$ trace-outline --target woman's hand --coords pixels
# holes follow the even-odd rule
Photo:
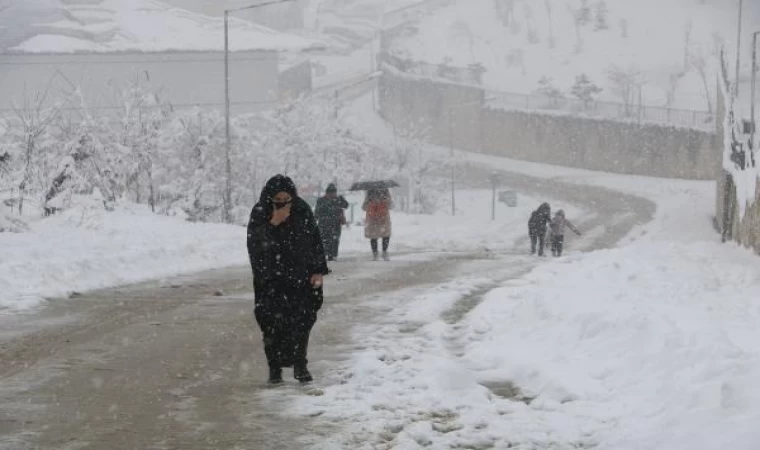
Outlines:
[[[278,226],[290,217],[291,213],[291,205],[290,203],[285,206],[279,209],[274,210],[271,217],[270,222],[273,226]]]
[[[310,281],[313,288],[319,288],[323,286],[323,275],[321,274],[314,274],[313,276],[312,274]]]

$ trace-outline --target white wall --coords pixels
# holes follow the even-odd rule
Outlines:
[[[16,55],[0,54],[0,115],[13,114],[14,105],[23,107],[25,100],[34,102],[34,98],[47,90],[49,101],[62,100],[75,88],[81,89],[84,98],[90,108],[107,113],[121,106],[120,91],[136,83],[148,89],[159,90],[162,100],[171,102],[176,109],[198,106],[224,108],[224,55],[220,52],[175,52],[171,53],[64,54],[30,54]],[[276,106],[278,99],[278,56],[276,52],[265,51],[234,52],[230,56],[230,89],[233,114],[258,111]],[[77,103],[70,108],[79,108]]]

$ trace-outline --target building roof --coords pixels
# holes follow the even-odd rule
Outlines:
[[[154,0],[18,0],[12,1],[6,0],[5,9],[0,3],[0,51],[8,53],[151,52],[182,51],[220,51],[224,49],[223,20],[172,7]],[[275,31],[243,20],[230,18],[230,51],[260,50],[299,51],[322,46],[319,42],[299,36]]]

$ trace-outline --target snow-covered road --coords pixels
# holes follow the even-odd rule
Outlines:
[[[229,269],[135,286],[95,292],[51,303],[35,312],[0,317],[0,402],[0,449],[103,448],[181,448],[302,448],[309,443],[319,447],[354,428],[354,419],[335,420],[330,410],[281,419],[292,406],[290,394],[317,401],[331,398],[353,357],[381,342],[393,346],[394,340],[385,341],[384,328],[406,327],[411,338],[428,318],[443,314],[456,321],[478,304],[466,301],[501,279],[527,272],[540,261],[525,254],[524,217],[516,217],[501,233],[499,252],[487,251],[477,237],[479,230],[492,237],[500,231],[488,224],[481,230],[472,222],[469,236],[462,229],[456,237],[475,243],[449,254],[432,244],[429,252],[407,251],[388,263],[373,263],[356,254],[336,264],[328,286],[327,306],[315,331],[310,359],[319,383],[307,390],[288,386],[272,390],[264,388],[265,365],[258,332],[250,314],[252,301],[248,268]],[[654,209],[649,202],[617,194],[601,189],[513,176],[509,184],[522,190],[534,187],[538,196],[557,195],[561,203],[576,203],[581,227],[591,232],[587,238],[570,244],[576,249],[600,245],[625,235],[632,227],[651,218]],[[354,338],[369,328],[382,333],[368,340]],[[474,168],[468,174],[474,189],[482,174]],[[388,362],[402,354],[388,352]],[[426,385],[431,380],[419,377],[418,382]],[[430,290],[439,291],[441,296],[429,295]],[[639,205],[628,215],[630,205]],[[221,289],[225,296],[212,295]]]

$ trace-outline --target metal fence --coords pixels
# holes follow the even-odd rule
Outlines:
[[[585,102],[578,99],[553,97],[537,94],[521,94],[496,91],[486,91],[486,106],[495,109],[537,111],[536,110],[572,115],[576,115],[642,123],[649,123],[669,125],[679,127],[699,129],[713,132],[716,128],[716,119],[714,114],[706,111],[687,110],[672,108],[649,106],[641,104],[627,104],[613,102],[593,101]]]
[[[407,59],[400,58],[391,54],[386,54],[383,61],[389,64],[401,72],[408,74],[429,78],[435,78],[442,79],[457,83],[482,85],[482,77],[485,70],[481,65],[474,65],[470,67],[459,67],[443,64],[435,64]]]

